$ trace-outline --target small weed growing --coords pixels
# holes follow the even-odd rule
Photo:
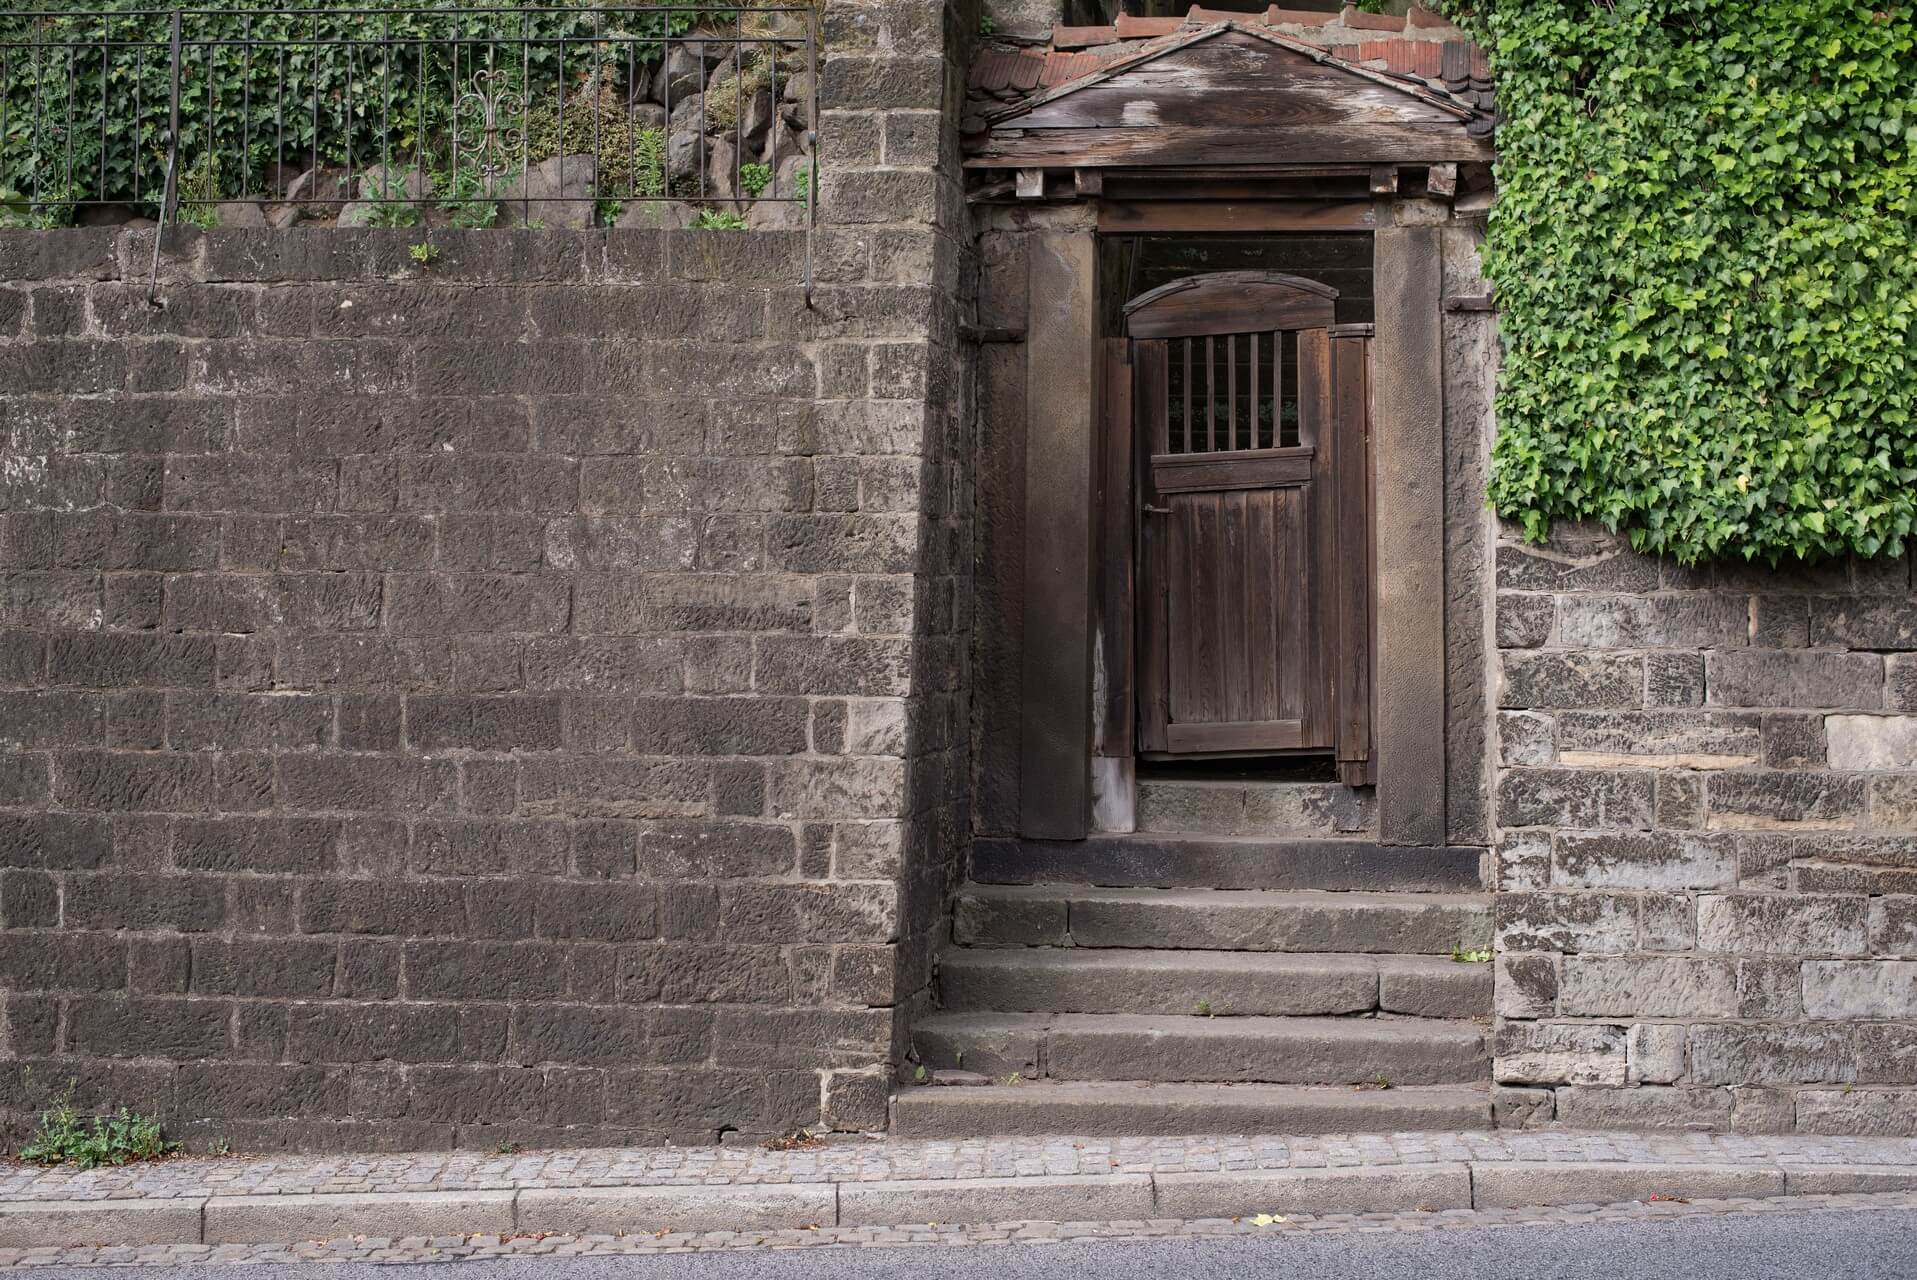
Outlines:
[[[914,1081],[916,1084],[923,1085],[929,1082],[929,1073],[923,1064],[919,1064],[916,1068],[914,1074]]]
[[[1210,1018],[1215,1016],[1212,1004],[1208,998],[1200,998],[1196,1004],[1196,1012],[1198,1016]]]
[[[809,1150],[824,1145],[818,1138],[802,1128],[787,1134],[770,1138],[762,1144],[765,1150],[774,1151]]]
[[[747,163],[740,166],[739,173],[740,184],[747,194],[756,199],[762,194],[771,183],[773,175],[770,166],[762,163]]]
[[[496,1148],[496,1154],[505,1155],[517,1155],[522,1149],[521,1144],[515,1141],[507,1140],[499,1143]]]
[[[1494,955],[1490,948],[1462,949],[1460,945],[1454,944],[1451,953],[1451,959],[1454,963],[1469,964],[1478,964],[1490,962]]]
[[[82,1170],[140,1160],[158,1159],[180,1150],[180,1144],[163,1138],[159,1119],[132,1112],[124,1106],[89,1123],[72,1105],[73,1088],[71,1084],[41,1112],[37,1131],[20,1150],[19,1157],[23,1162],[48,1165],[65,1164]]]
[[[747,228],[747,222],[743,217],[735,213],[710,209],[704,209],[692,225],[693,229],[712,230],[740,230]]]
[[[230,1140],[222,1137],[210,1140],[206,1146],[204,1154],[211,1157],[223,1157],[233,1154]]]
[[[424,240],[411,246],[408,254],[414,262],[422,267],[428,266],[438,258],[440,252],[438,247]]]

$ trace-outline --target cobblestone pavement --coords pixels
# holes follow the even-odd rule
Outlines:
[[[1481,1132],[1195,1138],[987,1138],[956,1140],[842,1139],[794,1150],[772,1151],[758,1146],[545,1151],[508,1154],[441,1152],[383,1155],[196,1157],[82,1172],[13,1164],[0,1167],[0,1201],[76,1201],[312,1193],[410,1192],[616,1186],[752,1185],[1062,1175],[1321,1168],[1387,1168],[1446,1162],[1620,1162],[1643,1164],[1917,1165],[1917,1138],[1897,1138],[1551,1131]]]
[[[1917,1208],[1917,1191],[1892,1193],[1648,1202],[1524,1209],[1352,1214],[1286,1215],[1265,1223],[1255,1218],[1097,1222],[1015,1222],[959,1227],[934,1223],[907,1226],[631,1235],[478,1235],[385,1239],[362,1236],[289,1245],[195,1245],[0,1249],[0,1268],[288,1264],[342,1262],[438,1262],[546,1256],[647,1255],[758,1249],[953,1247],[1036,1243],[1050,1241],[1132,1241],[1268,1235],[1293,1236],[1347,1232],[1402,1233],[1452,1229],[1787,1214],[1838,1214]]]

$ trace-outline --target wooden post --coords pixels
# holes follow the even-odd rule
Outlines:
[[[1090,230],[1037,233],[1030,238],[1028,286],[1026,496],[1021,741],[1021,833],[1032,838],[1083,839],[1089,829],[1092,709],[1092,609],[1097,402],[1094,298],[1096,270],[1095,236]]]

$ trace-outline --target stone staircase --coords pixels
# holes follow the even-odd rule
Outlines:
[[[1290,1132],[1483,1127],[1489,1123],[1490,965],[1455,961],[1452,954],[1488,946],[1492,925],[1474,850],[1403,850],[1376,844],[1353,797],[1260,794],[1258,785],[1201,785],[1140,802],[1141,825],[1175,820],[1201,830],[1149,830],[1079,842],[979,841],[973,879],[955,901],[951,945],[939,965],[940,1010],[913,1026],[921,1084],[901,1085],[893,1100],[894,1131],[902,1135]],[[1288,814],[1294,825],[1252,833],[1253,814]],[[1295,820],[1315,810],[1324,825],[1300,829]]]

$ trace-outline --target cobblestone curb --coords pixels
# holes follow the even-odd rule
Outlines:
[[[1094,1222],[1228,1218],[1263,1213],[1320,1215],[1884,1192],[1917,1189],[1917,1143],[1907,1139],[1763,1138],[1708,1134],[1485,1134],[1111,1140],[1052,1138],[927,1142],[877,1141],[796,1151],[685,1149],[561,1152],[489,1157],[470,1154],[189,1160],[80,1174],[16,1167],[0,1175],[0,1249],[25,1250],[80,1246],[267,1245],[357,1237],[594,1236],[801,1231],[1040,1220]]]

